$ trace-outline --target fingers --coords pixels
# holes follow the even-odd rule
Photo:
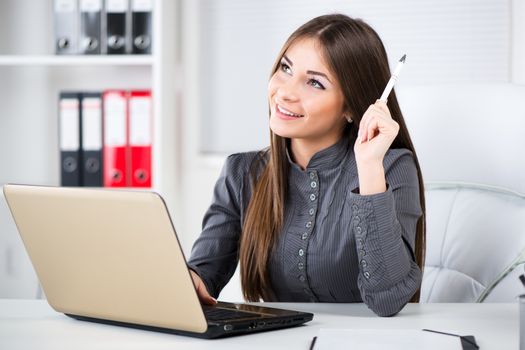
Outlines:
[[[358,139],[360,143],[362,142],[369,141],[375,137],[379,132],[380,120],[387,121],[391,119],[390,111],[388,109],[386,103],[380,100],[377,100],[374,105],[370,105],[360,121]]]
[[[390,112],[387,106],[387,103],[378,99],[374,104],[374,106],[378,107],[380,109],[385,112],[388,116],[390,116]]]
[[[367,127],[367,142],[374,138],[379,131],[378,132],[379,126],[379,121],[377,117],[375,119],[374,117],[368,122]]]
[[[360,138],[360,142],[370,141],[375,135],[374,131],[369,126],[372,121],[377,118],[381,118],[383,116],[384,112],[375,105],[370,105],[360,122],[359,128]]]
[[[206,287],[199,275],[192,270],[190,270],[190,273],[195,287],[199,298],[202,303],[208,305],[215,305],[217,302],[217,300],[211,296],[208,292]]]
[[[201,282],[201,284],[197,288],[197,292],[200,300],[203,304],[210,305],[215,305],[218,301],[210,295],[206,289],[203,282]]]

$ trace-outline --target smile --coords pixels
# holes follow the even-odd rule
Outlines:
[[[277,104],[276,107],[277,112],[278,112],[283,116],[295,118],[300,118],[305,116],[303,115],[294,113],[284,108]]]

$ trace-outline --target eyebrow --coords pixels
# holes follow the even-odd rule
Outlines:
[[[314,71],[312,70],[308,70],[306,73],[308,74],[321,76],[325,78],[331,83],[332,83],[331,81],[325,73]],[[289,65],[293,67],[293,62],[285,55],[283,55],[283,59],[286,60]]]

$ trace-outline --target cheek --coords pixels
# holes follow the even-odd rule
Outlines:
[[[276,93],[279,84],[278,81],[279,80],[276,74],[274,74],[270,80],[268,84],[268,96],[271,97]]]
[[[323,96],[317,95],[310,98],[305,98],[303,105],[305,109],[311,117],[315,118],[316,122],[327,123],[331,123],[341,118],[343,109],[342,107],[343,103],[337,99],[330,97]]]
[[[325,116],[332,115],[336,113],[337,109],[337,105],[333,99],[333,98],[324,94],[316,93],[309,92],[305,92],[303,101],[304,107],[309,110],[313,114],[321,114]]]

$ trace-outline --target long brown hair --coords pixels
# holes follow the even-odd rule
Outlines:
[[[355,142],[360,120],[370,104],[374,103],[381,94],[391,75],[386,51],[379,36],[370,26],[360,19],[354,19],[341,14],[333,14],[314,18],[297,29],[288,39],[282,48],[272,69],[272,75],[277,71],[281,58],[293,43],[302,38],[315,38],[321,45],[326,62],[340,84],[344,97],[344,110],[349,112],[354,122],[345,127],[344,136]],[[259,159],[262,165],[254,168],[260,170],[252,175],[252,196],[247,208],[240,243],[240,263],[241,281],[244,297],[249,301],[270,300],[274,299],[269,279],[268,266],[269,258],[276,239],[282,228],[284,215],[284,201],[287,191],[287,175],[289,164],[287,163],[286,150],[288,139],[279,136],[270,131],[270,147]],[[399,125],[399,132],[390,148],[408,148],[413,154],[418,173],[420,202],[423,215],[418,219],[415,243],[415,256],[417,264],[423,270],[425,250],[425,209],[424,186],[419,162],[394,91],[391,92],[387,104],[392,117]],[[411,301],[418,302],[420,293],[418,289]]]

